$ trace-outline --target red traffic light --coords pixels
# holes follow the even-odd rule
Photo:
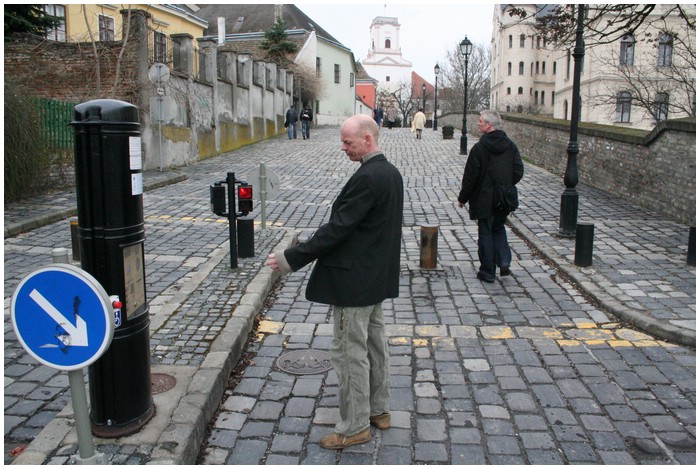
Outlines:
[[[237,191],[238,195],[238,212],[244,216],[253,210],[253,187],[245,183],[241,183],[238,187]]]

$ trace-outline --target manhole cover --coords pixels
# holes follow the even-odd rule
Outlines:
[[[303,375],[321,373],[329,370],[331,366],[330,354],[327,352],[308,349],[292,351],[284,354],[278,358],[277,363],[278,368],[284,371],[292,374]]]
[[[173,376],[161,373],[151,373],[151,380],[152,394],[157,394],[165,392],[171,389],[175,386],[176,380]]]

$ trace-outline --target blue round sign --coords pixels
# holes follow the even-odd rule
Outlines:
[[[34,271],[22,280],[13,294],[11,301],[11,316],[14,329],[20,342],[27,352],[40,362],[51,367],[63,370],[74,370],[82,368],[92,363],[102,355],[110,345],[114,331],[114,319],[109,297],[104,289],[95,278],[83,270],[68,264],[53,264]]]

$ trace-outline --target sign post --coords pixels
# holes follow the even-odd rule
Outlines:
[[[80,464],[104,464],[104,455],[95,452],[92,436],[82,369],[97,360],[107,349],[111,343],[114,332],[114,320],[111,302],[107,293],[97,280],[88,273],[69,264],[52,264],[35,271],[24,278],[13,293],[10,310],[13,327],[20,343],[31,356],[49,367],[68,371],[80,454],[74,461]]]

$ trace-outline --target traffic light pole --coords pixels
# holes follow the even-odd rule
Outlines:
[[[228,172],[226,180],[227,185],[228,201],[229,236],[230,250],[230,266],[233,270],[238,267],[237,231],[236,199],[235,201],[236,194],[235,185],[236,180],[234,172]]]

